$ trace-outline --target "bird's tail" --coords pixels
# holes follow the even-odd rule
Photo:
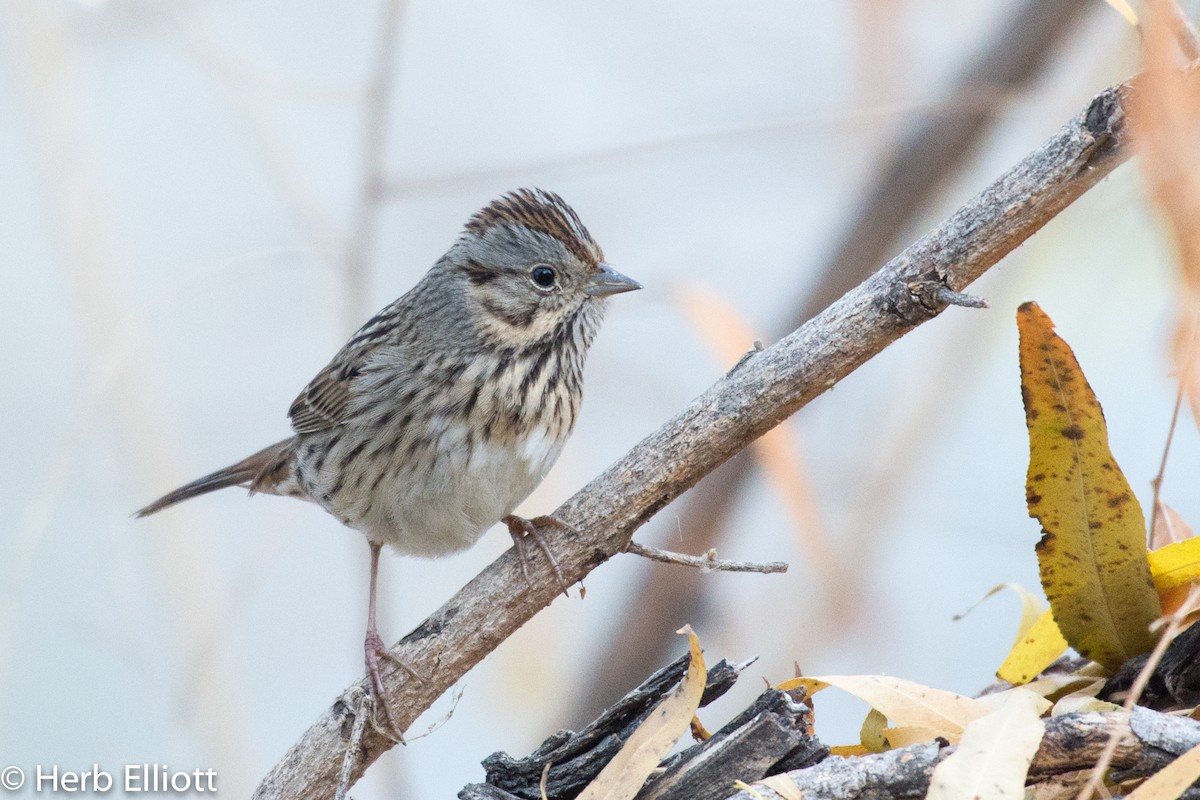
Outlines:
[[[191,482],[163,496],[135,513],[139,519],[191,498],[227,487],[244,486],[254,492],[278,493],[277,489],[290,476],[294,439],[290,438],[265,448],[241,461]]]

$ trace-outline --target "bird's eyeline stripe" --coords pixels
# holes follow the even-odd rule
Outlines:
[[[475,285],[481,285],[489,283],[495,280],[499,277],[499,271],[495,269],[486,267],[478,261],[474,259],[469,258],[458,268],[467,275],[468,279]]]

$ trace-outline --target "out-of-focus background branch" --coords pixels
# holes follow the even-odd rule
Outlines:
[[[360,321],[410,286],[451,241],[468,214],[503,190],[530,183],[557,190],[573,203],[614,262],[648,288],[614,307],[590,360],[581,424],[560,463],[522,511],[549,511],[729,368],[727,349],[787,330],[830,282],[883,259],[838,254],[876,239],[885,254],[925,229],[1044,139],[1097,90],[1136,71],[1137,33],[1104,3],[902,0],[733,6],[678,3],[569,8],[539,2],[459,5],[393,0],[344,4],[13,0],[0,6],[0,336],[0,435],[7,458],[0,467],[0,647],[0,753],[17,765],[161,763],[217,769],[223,792],[243,796],[338,690],[360,676],[365,552],[360,539],[305,504],[224,493],[142,524],[127,518],[146,499],[286,433],[286,405]],[[1014,305],[1034,297],[1069,336],[1107,410],[1116,456],[1138,489],[1154,474],[1174,396],[1170,335],[1177,283],[1137,172],[1122,168],[976,286],[993,310],[955,314],[910,336],[791,420],[773,444],[772,473],[753,465],[739,483],[706,482],[638,534],[661,548],[794,564],[788,576],[706,575],[632,559],[588,576],[586,600],[554,603],[466,678],[453,717],[434,734],[387,753],[355,789],[355,797],[452,795],[493,748],[526,753],[547,730],[578,723],[636,682],[680,621],[691,621],[714,653],[761,657],[740,687],[704,713],[716,718],[747,705],[756,679],[790,677],[796,660],[809,672],[886,672],[973,694],[1010,644],[1016,611],[997,601],[955,625],[950,618],[999,581],[1037,582],[1027,551],[1038,535],[1023,506],[1024,423],[1016,387]],[[389,557],[382,568],[383,633],[399,637],[509,545],[499,530],[468,554],[432,563]],[[902,182],[884,177],[914,160],[925,129],[947,140],[901,197],[902,218],[883,225],[867,200]],[[1197,439],[1180,432],[1163,498],[1194,526]],[[859,708],[822,707],[823,739],[855,739]],[[418,732],[447,714],[447,699],[416,724]],[[984,69],[985,53],[1025,53]]]

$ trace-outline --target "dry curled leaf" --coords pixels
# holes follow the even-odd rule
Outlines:
[[[1032,593],[1018,584],[1006,583],[992,588],[983,599],[993,596],[1003,590],[1008,589],[1017,595],[1021,603],[1022,615],[1015,640],[1009,653],[996,673],[999,678],[1014,684],[1023,684],[1034,678],[1065,651],[1068,645],[1055,624],[1052,616]]]
[[[1183,604],[1193,583],[1200,580],[1200,539],[1192,537],[1184,539],[1149,552],[1147,558],[1153,583],[1164,615],[1172,613]],[[1068,645],[1054,620],[1052,612],[1048,610],[1039,617],[1034,624],[1015,644],[996,674],[1001,679],[1017,685],[1031,681],[1064,652]]]
[[[945,738],[942,732],[933,729],[916,726],[898,726],[887,728],[883,733],[889,748],[896,749],[925,742],[929,742],[939,738]]]
[[[632,800],[649,776],[683,733],[687,731],[698,707],[706,683],[707,673],[698,638],[688,625],[677,632],[688,635],[690,658],[687,673],[679,685],[642,721],[617,754],[578,796],[579,800]]]
[[[932,688],[891,676],[866,675],[862,676],[840,676],[798,677],[776,687],[783,691],[803,686],[811,695],[829,686],[834,686],[863,700],[898,727],[926,729],[952,742],[957,742],[966,724],[988,712],[988,707],[976,700],[944,690]]]

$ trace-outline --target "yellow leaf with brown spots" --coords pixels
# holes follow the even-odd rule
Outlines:
[[[1068,345],[1054,333],[1052,320],[1033,302],[1019,307],[1021,385],[1030,443],[1030,458],[1026,488],[1029,513],[1042,524],[1043,536],[1037,548],[1042,583],[1059,629],[1073,648],[1113,671],[1129,658],[1150,651],[1155,641],[1148,627],[1161,613],[1147,560],[1145,524],[1140,505],[1110,452],[1102,409]]]

